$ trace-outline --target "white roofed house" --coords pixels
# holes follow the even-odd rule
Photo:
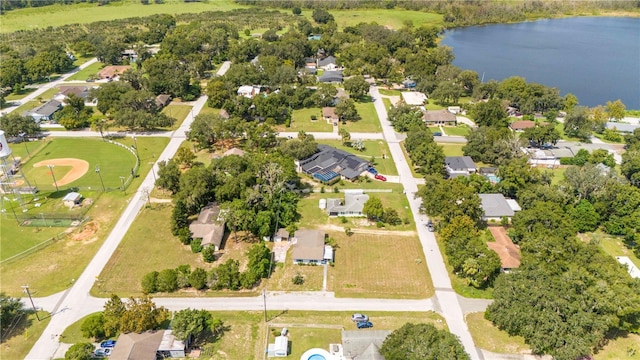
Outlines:
[[[402,98],[405,103],[405,104],[415,106],[422,106],[427,99],[427,97],[424,93],[413,91],[410,91],[406,92],[402,92],[401,94]]]
[[[260,86],[243,85],[245,86],[240,86],[237,91],[237,94],[243,96],[247,98],[252,98],[257,95],[260,94]]]

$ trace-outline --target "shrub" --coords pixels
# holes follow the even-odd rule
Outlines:
[[[376,223],[376,227],[378,228],[382,228],[384,227],[384,223],[380,221],[377,221]]]
[[[177,278],[177,284],[178,288],[187,288],[191,286],[189,279],[189,278],[191,272],[190,265],[186,264],[182,265],[181,265],[176,268]]]
[[[157,291],[162,292],[173,292],[178,289],[177,280],[177,274],[176,270],[172,269],[164,269],[158,274],[157,279]]]
[[[310,117],[312,121],[313,121],[317,120],[317,116],[315,115],[311,115]]]
[[[198,290],[202,290],[206,287],[207,275],[206,271],[204,269],[200,268],[195,268],[191,273],[189,277],[189,281],[190,281],[192,287]]]
[[[157,282],[158,274],[160,274],[156,271],[152,271],[152,272],[146,274],[143,278],[141,282],[142,289],[143,293],[147,294],[154,293],[157,291]]]
[[[190,244],[191,249],[193,253],[198,253],[202,251],[203,249],[201,244],[202,240],[202,239],[197,238],[199,239],[193,239]]]
[[[325,193],[325,191],[326,191],[324,186],[322,186],[320,190],[320,193]]]
[[[89,338],[93,338],[96,340],[103,339],[105,336],[104,324],[104,320],[102,312],[92,315],[85,319],[81,325],[81,332],[84,337]]]
[[[345,224],[349,221],[348,220],[345,216],[341,216],[340,219],[341,223]]]
[[[304,278],[299,272],[292,278],[292,283],[296,285],[300,285],[304,284],[305,279]]]
[[[180,228],[177,232],[177,235],[180,240],[182,244],[186,245],[190,244],[192,240],[191,233],[188,227],[182,227],[184,228]]]
[[[336,186],[333,187],[333,192],[335,193],[339,193],[339,188]]]
[[[210,263],[215,261],[215,249],[213,246],[209,246],[207,247],[202,249],[202,253],[203,259],[204,261]]]
[[[78,343],[73,345],[66,351],[64,359],[68,360],[91,359],[95,348],[91,343]]]

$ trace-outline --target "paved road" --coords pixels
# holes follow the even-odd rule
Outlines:
[[[428,267],[436,292],[435,298],[436,308],[444,317],[451,332],[459,337],[467,353],[469,353],[472,359],[481,359],[482,355],[477,350],[467,327],[458,298],[452,288],[448,273],[441,253],[436,242],[434,234],[427,231],[423,224],[428,219],[420,213],[421,199],[414,197],[418,189],[417,184],[406,161],[398,140],[391,124],[388,119],[387,112],[376,86],[371,86],[370,94],[374,100],[374,105],[380,119],[384,136],[389,146],[391,155],[395,163],[410,204]]]
[[[45,84],[39,85],[37,90],[29,94],[22,99],[18,101],[14,101],[15,105],[7,108],[2,111],[2,115],[10,113],[16,109],[21,105],[36,98],[51,88],[59,86],[69,78],[81,70],[99,61],[95,57],[71,71],[62,75],[59,79]]]
[[[62,333],[64,329],[87,314],[100,310],[105,300],[90,297],[89,292],[97,278],[132,224],[135,218],[146,202],[144,195],[147,189],[151,189],[154,185],[154,178],[152,172],[149,172],[138,189],[130,200],[124,212],[103,244],[79,278],[69,290],[63,293],[58,302],[58,306],[52,310],[56,313],[42,335],[28,354],[26,359],[49,359],[53,356],[58,345],[58,340],[56,336]],[[175,153],[184,139],[185,132],[189,129],[195,115],[199,113],[206,103],[207,97],[203,96],[195,103],[193,112],[189,114],[160,156],[158,161],[169,160]],[[153,166],[158,172],[157,161]]]

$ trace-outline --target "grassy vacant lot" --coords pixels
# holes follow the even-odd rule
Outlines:
[[[372,157],[375,157],[374,167],[382,174],[387,175],[397,175],[398,173],[392,158],[391,158],[388,146],[383,140],[363,141],[365,146],[365,150],[361,152],[350,147],[344,146],[340,140],[317,140],[317,143],[329,145],[353,154],[365,160],[370,161]]]
[[[342,327],[346,330],[356,330],[355,325],[350,321],[351,312],[318,312],[302,311],[268,311],[269,329],[264,323],[263,313],[259,311],[247,311],[239,312],[223,311],[213,313],[214,317],[219,318],[229,327],[220,340],[212,345],[201,358],[226,359],[263,359],[267,344],[264,340],[273,341],[273,334],[270,329],[274,329],[279,332],[283,326],[289,329],[292,342],[289,358],[299,359],[302,353],[312,347],[328,348],[329,343],[341,342],[341,331],[338,327]],[[432,312],[366,312],[377,329],[395,330],[408,322],[419,322],[430,323],[439,328],[446,328],[446,325],[440,316]],[[270,306],[267,300],[267,308]]]
[[[100,62],[95,62],[97,63],[92,64],[85,68],[79,71],[75,74],[66,80],[72,81],[70,80],[84,81],[88,78],[98,75],[96,74],[106,65]],[[87,85],[91,85],[90,83]]]
[[[39,338],[50,321],[49,313],[41,311],[37,314],[43,321],[38,321],[34,313],[29,313],[28,317],[23,327],[17,330],[15,335],[8,339],[3,341],[0,345],[0,358],[5,359],[24,359],[35,343]]]
[[[431,25],[438,25],[442,24],[442,15],[401,9],[353,9],[351,10],[328,10],[334,17],[339,28],[343,28],[349,26],[354,26],[362,22],[368,23],[373,22],[380,24],[389,26],[395,29],[399,29],[403,27],[405,22],[411,22],[414,26]],[[302,14],[308,17],[312,22],[311,15],[312,11],[305,9]]]
[[[127,1],[113,2],[107,5],[99,6],[95,3],[83,3],[71,5],[55,5],[14,10],[10,11],[3,15],[3,22],[0,32],[11,32],[19,30],[41,29],[51,26],[55,27],[75,23],[87,23],[127,18],[135,16],[141,17],[163,13],[171,14],[190,13],[197,13],[205,11],[224,11],[247,7],[236,4],[233,0],[219,0],[208,2],[185,3],[178,0],[164,0],[162,4],[157,4],[143,5],[138,1],[129,0]]]
[[[97,189],[101,187],[100,179],[94,171],[95,167],[99,165],[105,188],[115,188],[121,186],[120,176],[129,177],[131,169],[135,166],[135,155],[123,148],[98,139],[88,138],[58,138],[48,142],[46,146],[34,156],[23,167],[24,174],[30,181],[36,183],[42,190],[50,190],[54,189],[53,179],[47,166],[33,167],[36,163],[46,160],[62,158],[74,158],[84,160],[89,163],[89,170],[83,176],[67,185],[60,185],[59,188],[80,187],[93,187]],[[53,171],[58,182],[72,167],[55,166]]]
[[[19,100],[23,98],[31,93],[37,89],[35,88],[25,88],[18,94],[14,93],[14,92],[9,94],[5,96],[5,100],[9,102]]]
[[[640,335],[631,333],[619,333],[616,338],[609,340],[607,344],[597,353],[593,356],[595,360],[620,360],[624,359],[633,360],[640,360]]]
[[[441,143],[438,145],[442,146],[445,156],[464,156],[462,148],[465,144],[457,144]]]
[[[289,248],[285,264],[279,263],[275,266],[274,271],[266,286],[269,290],[288,291],[321,291],[322,289],[324,266],[306,266],[293,264],[291,253],[293,248]],[[298,273],[304,277],[304,283],[300,285],[293,284],[292,280],[297,273]]]
[[[444,126],[443,129],[446,134],[450,136],[465,136],[470,132],[470,128],[466,125],[459,125],[454,127],[452,126],[446,127],[448,126]]]
[[[426,298],[432,296],[434,292],[420,243],[416,236],[401,236],[369,234],[355,234],[348,236],[341,232],[329,232],[330,236],[336,240],[337,246],[335,253],[335,266],[329,269],[328,287],[338,296],[345,297],[392,298]]]
[[[277,127],[279,131],[290,132],[296,132],[302,130],[309,132],[329,132],[333,131],[333,125],[327,123],[327,121],[323,119],[321,108],[305,108],[303,109],[299,109],[293,110],[291,124],[289,128],[282,126]],[[311,120],[311,115],[315,115],[317,119],[314,121]]]
[[[585,241],[596,241],[605,252],[613,257],[618,256],[625,256],[629,257],[636,266],[640,267],[640,259],[637,258],[633,252],[624,245],[620,237],[612,236],[604,233],[600,231],[596,231],[598,232],[581,234],[580,238]]]
[[[171,104],[163,108],[162,112],[172,118],[176,119],[170,127],[163,128],[159,128],[159,130],[165,130],[169,131],[178,129],[182,123],[192,110],[192,106],[188,105],[175,105]]]
[[[356,121],[348,121],[344,127],[350,132],[381,132],[382,130],[378,116],[372,101],[367,102],[355,102],[355,106],[357,111],[361,118],[360,120]]]
[[[22,290],[19,286],[29,283],[34,296],[46,296],[62,290],[69,286],[80,274],[84,269],[112,228],[126,204],[125,200],[131,196],[131,192],[124,194],[118,190],[102,194],[87,215],[91,217],[91,222],[84,227],[75,230],[67,237],[45,248],[12,263],[0,265],[0,275],[2,279],[0,290],[11,296],[22,296]],[[140,174],[147,174],[150,170],[149,162],[156,159],[168,142],[168,138],[150,138],[146,137],[137,139],[142,164]],[[32,239],[34,228],[21,228],[14,231],[20,231],[25,240]],[[3,221],[2,227],[3,233],[1,245],[14,238],[4,236],[4,231],[12,223]],[[130,184],[130,188],[136,189],[144,178],[140,176]],[[120,139],[124,144],[131,145],[132,139]]]
[[[476,346],[483,349],[496,353],[511,354],[517,354],[530,353],[530,349],[521,336],[511,336],[506,332],[499,329],[491,322],[484,318],[484,312],[471,313],[466,315],[466,322]]]

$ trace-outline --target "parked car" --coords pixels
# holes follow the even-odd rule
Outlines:
[[[378,173],[376,169],[372,167],[371,167],[367,169],[368,172],[374,175],[377,175]]]
[[[377,174],[376,176],[375,174],[375,179],[382,181],[387,181],[386,177],[382,176],[384,175]]]
[[[362,321],[364,322],[360,322],[356,323],[356,325],[358,329],[371,328],[373,327],[373,325],[372,323],[367,321]]]
[[[369,319],[367,315],[358,313],[356,313],[352,315],[351,320],[354,322],[367,322]]]
[[[111,352],[111,348],[100,348],[95,350],[94,355],[98,357],[106,357],[110,356]]]
[[[434,232],[434,226],[431,220],[429,220],[426,225],[426,226],[428,230],[428,231],[433,232]]]
[[[107,341],[103,341],[100,345],[101,348],[111,348],[115,347],[116,343],[116,340],[105,340]]]
[[[435,132],[434,131],[433,136],[442,136],[442,133],[440,132]]]

